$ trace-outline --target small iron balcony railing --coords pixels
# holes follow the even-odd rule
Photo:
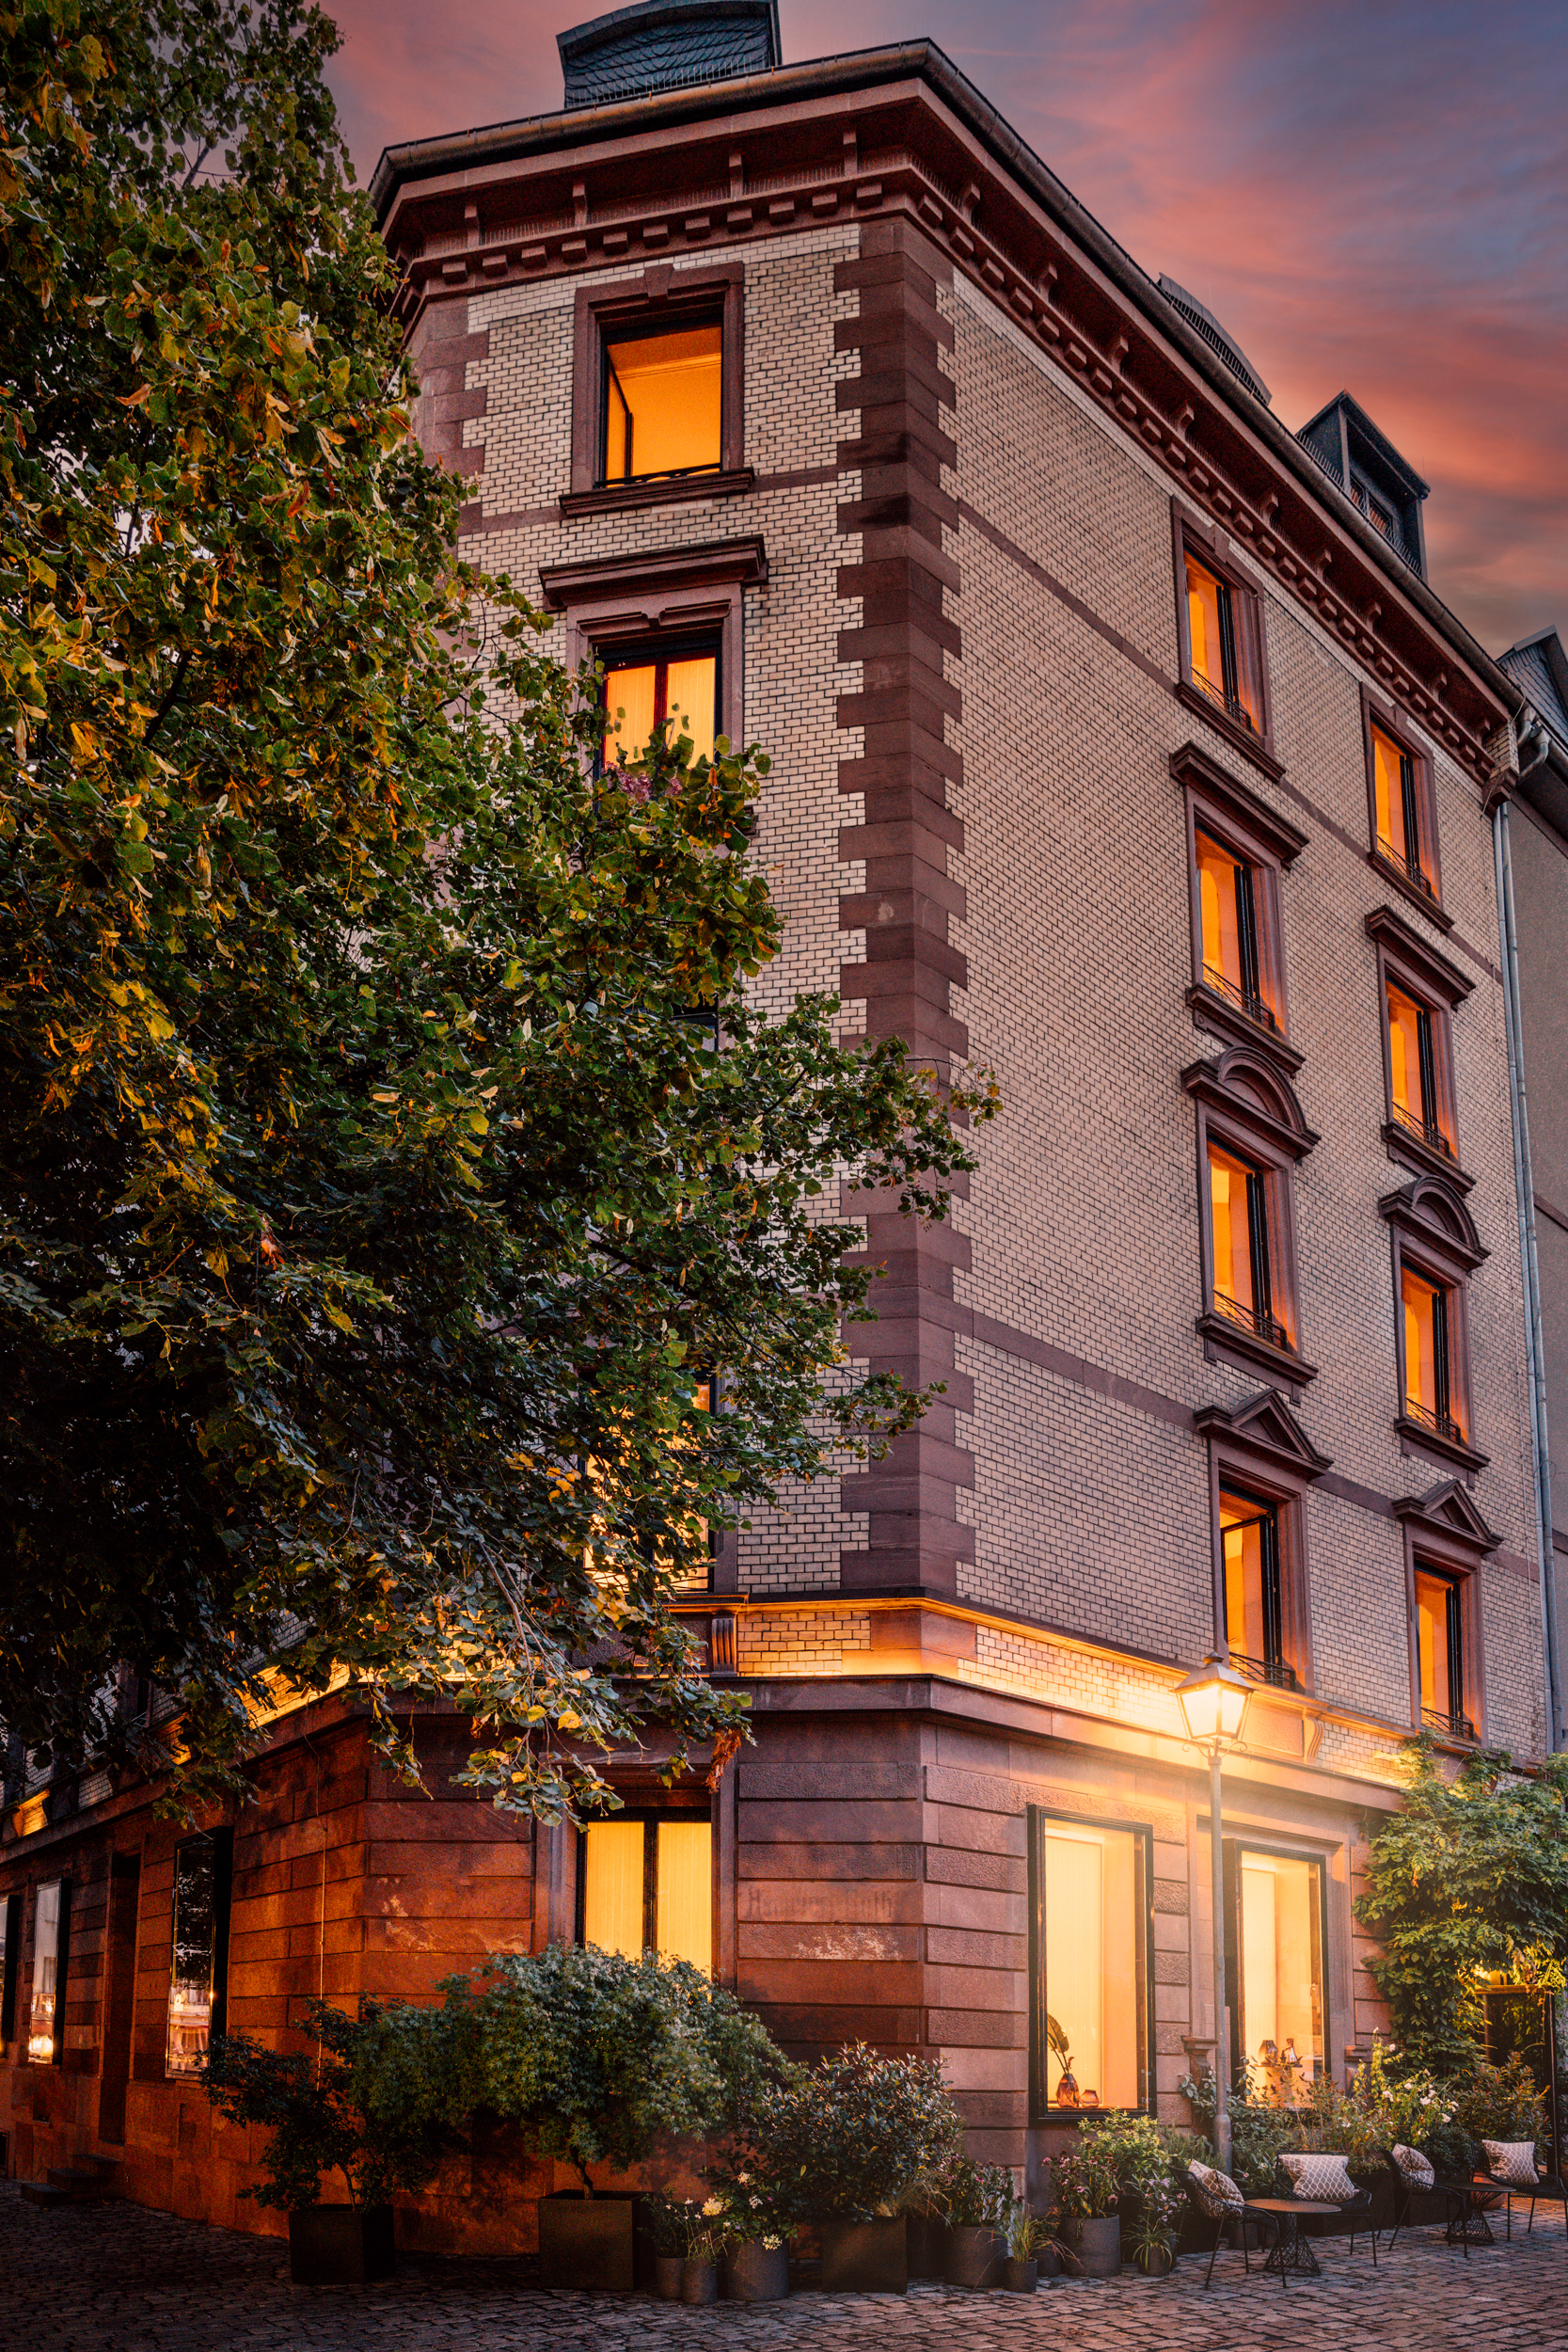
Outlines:
[[[1273,1010],[1259,994],[1249,992],[1232,980],[1220,969],[1205,961],[1202,972],[1203,984],[1239,1009],[1254,1023],[1271,1031],[1277,1031],[1278,1024]]]
[[[1229,1654],[1229,1662],[1248,1677],[1274,1687],[1292,1691],[1299,1691],[1300,1685],[1295,1669],[1281,1660],[1259,1660],[1232,1650]]]
[[[1410,885],[1433,903],[1437,904],[1437,894],[1431,880],[1418,861],[1412,861],[1404,852],[1380,834],[1376,844],[1378,856],[1402,875]]]
[[[1449,1711],[1422,1708],[1422,1725],[1451,1737],[1473,1741],[1478,1738],[1473,1723],[1461,1710]]]
[[[1235,723],[1255,735],[1259,732],[1253,715],[1239,696],[1228,693],[1195,669],[1192,680],[1199,691]]]
[[[1455,1156],[1451,1144],[1436,1121],[1407,1106],[1396,1104],[1392,1106],[1395,1123],[1421,1140],[1431,1149],[1451,1161]]]
[[[1424,1430],[1451,1443],[1462,1444],[1465,1442],[1465,1432],[1461,1423],[1448,1412],[1429,1407],[1418,1400],[1406,1398],[1404,1407],[1405,1417]]]
[[[1214,1294],[1214,1311],[1224,1319],[1282,1349],[1291,1346],[1290,1336],[1285,1325],[1267,1309],[1248,1305],[1217,1289]]]

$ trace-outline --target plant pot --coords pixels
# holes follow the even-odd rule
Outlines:
[[[912,2278],[945,2280],[949,2226],[941,2214],[911,2211],[907,2217],[909,2274]]]
[[[1037,2281],[1037,2263],[1036,2257],[1016,2257],[1008,2256],[1004,2263],[1002,2285],[1006,2292],[1017,2294],[1032,2294],[1036,2292]]]
[[[715,2303],[718,2298],[718,2276],[716,2263],[700,2257],[689,2257],[681,2261],[679,2300],[686,2305],[704,2305]]]
[[[654,2258],[655,2293],[658,2299],[672,2302],[679,2300],[682,2264],[683,2258],[678,2255],[658,2254]]]
[[[987,2225],[949,2224],[946,2278],[948,2284],[974,2290],[989,2289],[1000,2284],[1006,2257],[1006,2242],[1002,2233]]]
[[[1054,2244],[1048,2244],[1041,2247],[1034,2260],[1037,2279],[1052,2279],[1060,2275],[1062,2270],[1061,2257]]]
[[[311,2285],[361,2285],[392,2276],[395,2268],[392,2208],[386,2205],[364,2208],[319,2205],[289,2214],[290,2272],[293,2283]]]
[[[1142,2248],[1136,2256],[1137,2267],[1147,2276],[1157,2278],[1168,2275],[1174,2267],[1176,2256],[1168,2245],[1157,2244]]]
[[[905,2216],[864,2222],[825,2218],[819,2225],[822,2257],[822,2288],[825,2293],[907,2293],[909,2277],[908,2234]]]
[[[724,2256],[721,2274],[722,2292],[725,2299],[749,2303],[782,2299],[788,2295],[788,2244],[768,2247],[759,2240],[741,2243],[729,2249]]]
[[[1119,2214],[1083,2219],[1079,2222],[1076,2249],[1085,2277],[1106,2278],[1117,2275],[1121,2266]]]
[[[631,2294],[636,2283],[635,2233],[635,2201],[629,2194],[585,2197],[577,2192],[562,2192],[540,2200],[538,2207],[540,2283],[543,2288],[602,2293]]]

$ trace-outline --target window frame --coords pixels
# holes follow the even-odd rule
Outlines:
[[[1467,1312],[1467,1279],[1487,1257],[1461,1195],[1438,1179],[1424,1177],[1379,1202],[1379,1211],[1389,1226],[1397,1408],[1394,1422],[1403,1451],[1415,1450],[1473,1472],[1486,1466],[1489,1457],[1476,1447]],[[1464,1434],[1458,1440],[1414,1419],[1407,1410],[1403,1279],[1406,1268],[1445,1294],[1448,1299],[1448,1341],[1450,1412]]]
[[[1171,755],[1170,770],[1183,796],[1191,928],[1192,978],[1185,996],[1196,1027],[1214,1032],[1230,1042],[1263,1048],[1292,1073],[1305,1058],[1291,1043],[1280,882],[1307,844],[1307,836],[1280,817],[1191,741]],[[1207,979],[1203,947],[1201,892],[1196,843],[1200,831],[1253,870],[1259,993],[1275,1016],[1275,1027],[1259,1022]]]
[[[606,665],[639,666],[641,658],[657,668],[660,663],[712,655],[715,661],[715,737],[724,732],[721,722],[725,707],[725,670],[722,628],[710,627],[686,633],[662,631],[647,640],[630,638],[618,642],[606,640],[597,650],[597,659]],[[605,667],[602,707],[609,713],[610,669]]]
[[[562,517],[732,495],[750,488],[755,476],[744,463],[744,262],[737,260],[687,271],[667,263],[651,263],[639,278],[578,288],[575,300],[570,489],[559,500]],[[606,343],[621,334],[706,324],[717,314],[721,325],[721,449],[718,469],[676,476],[645,477],[612,483],[602,481]]]
[[[1233,1835],[1222,1836],[1223,1867],[1227,1936],[1225,1961],[1226,1998],[1229,2021],[1231,2082],[1239,2081],[1243,2056],[1242,2045],[1243,2026],[1241,1858],[1243,1852],[1310,1865],[1317,1873],[1323,2053],[1321,2062],[1324,2074],[1333,2074],[1331,2026],[1328,1865],[1329,1856],[1323,1851],[1271,1842],[1265,1837]]]
[[[659,1805],[641,1802],[597,1818],[600,1821],[614,1823],[641,1822],[644,1827],[642,1903],[644,1949],[657,1949],[657,1827],[662,1822],[705,1823],[710,1831],[710,1896],[713,1907],[710,1932],[710,1980],[719,1982],[719,1825],[714,1808],[679,1802]],[[593,1822],[578,1824],[575,1838],[575,1883],[573,1912],[573,1943],[583,1949],[586,1909],[586,1838]]]
[[[1277,1541],[1282,1659],[1292,1681],[1258,1681],[1259,1690],[1296,1696],[1310,1695],[1316,1686],[1311,1644],[1310,1578],[1305,1498],[1308,1488],[1331,1468],[1331,1460],[1312,1448],[1276,1393],[1266,1391],[1232,1415],[1217,1406],[1200,1408],[1195,1422],[1207,1445],[1212,1540],[1214,1646],[1221,1658],[1229,1659],[1220,1497],[1222,1488],[1238,1490],[1273,1507]]]
[[[1157,2112],[1157,2072],[1153,1925],[1153,1824],[1148,1821],[1108,1817],[1030,1804],[1026,1810],[1027,1886],[1029,1912],[1029,2118],[1031,2125],[1049,2124],[1071,2128],[1081,2122],[1084,2114],[1151,2114]],[[1046,1931],[1042,1851],[1045,1824],[1052,1821],[1132,1836],[1141,1841],[1143,1902],[1139,1910],[1140,1928],[1138,2019],[1140,2102],[1134,2108],[1102,2106],[1086,2111],[1053,2107],[1049,2099],[1048,1991],[1045,1965]]]
[[[0,1966],[0,2048],[8,2043],[15,2038],[22,1941],[24,1916],[24,1890],[16,1887],[3,1897],[4,1942],[3,1963]]]
[[[1452,930],[1452,917],[1444,910],[1436,809],[1434,762],[1400,713],[1363,686],[1359,689],[1369,821],[1369,865],[1444,932]],[[1385,734],[1410,761],[1420,868],[1431,885],[1431,894],[1411,879],[1404,863],[1389,857],[1381,847],[1377,820],[1374,726]]]
[[[64,2068],[66,2042],[65,2009],[69,1979],[73,1882],[64,1871],[58,1877],[35,1881],[32,1889],[32,1928],[26,2012],[18,2058],[24,2063]],[[54,2006],[51,2014],[51,2056],[46,2061],[32,2057],[33,2019],[39,1963],[38,1933],[38,1906],[43,1893],[52,1886],[58,1888],[59,1901],[55,1957],[56,1972]]]
[[[1316,1144],[1284,1073],[1248,1046],[1233,1048],[1214,1062],[1195,1064],[1182,1073],[1181,1084],[1196,1101],[1202,1305],[1195,1326],[1207,1353],[1259,1368],[1294,1390],[1316,1376],[1316,1368],[1301,1353],[1301,1299],[1291,1170]],[[1271,1311],[1289,1337],[1284,1344],[1225,1315],[1216,1305],[1210,1156],[1211,1142],[1255,1167],[1261,1177],[1268,1230]]]
[[[1212,526],[1172,500],[1173,567],[1178,629],[1178,677],[1173,690],[1185,707],[1197,713],[1229,743],[1275,782],[1285,773],[1275,753],[1264,602],[1260,586],[1238,561],[1231,542],[1217,526]],[[1228,591],[1232,601],[1233,628],[1246,639],[1258,686],[1262,723],[1257,732],[1234,717],[1197,682],[1193,667],[1186,568],[1189,554]]]
[[[1485,1559],[1499,1549],[1500,1541],[1481,1518],[1461,1481],[1454,1479],[1426,1495],[1397,1500],[1392,1508],[1402,1526],[1409,1645],[1410,1722],[1418,1732],[1422,1726],[1416,1576],[1422,1571],[1448,1579],[1458,1588],[1464,1673],[1461,1711],[1473,1727],[1469,1740],[1450,1727],[1433,1731],[1439,1743],[1462,1753],[1485,1741],[1487,1730],[1485,1658],[1481,1569]]]
[[[213,1938],[208,2021],[209,2043],[226,2030],[230,1927],[231,1915],[233,1833],[226,1824],[177,1840],[174,1850],[170,1886],[169,1946],[169,1977],[165,1998],[163,2062],[160,2071],[162,2080],[185,2083],[196,2079],[191,2072],[170,2070],[168,2039],[174,1981],[174,1941],[179,1927],[178,1905],[181,1853],[195,1846],[207,1843],[212,1849],[213,1896]]]
[[[1365,927],[1375,951],[1384,1080],[1384,1140],[1389,1157],[1417,1172],[1435,1175],[1466,1193],[1475,1180],[1465,1172],[1461,1162],[1452,1018],[1454,1010],[1473,991],[1474,983],[1464,972],[1423,942],[1393,910],[1382,906],[1366,915]],[[1439,1131],[1446,1124],[1452,1153],[1443,1152],[1396,1116],[1392,1086],[1392,1057],[1387,993],[1390,982],[1429,1015]]]

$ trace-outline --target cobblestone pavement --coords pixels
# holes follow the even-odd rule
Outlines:
[[[55,2352],[1561,2352],[1568,2342],[1568,2249],[1561,2215],[1539,2216],[1530,2239],[1516,2217],[1514,2244],[1477,2249],[1468,2264],[1433,2230],[1404,2236],[1375,2271],[1362,2241],[1353,2260],[1343,2240],[1322,2245],[1323,2277],[1280,2286],[1222,2250],[1212,2292],[1202,2290],[1202,2263],[1186,2257],[1167,2280],[1063,2281],[1028,2298],[918,2285],[908,2296],[832,2297],[804,2291],[779,2304],[690,2310],[648,2299],[543,2294],[519,2283],[515,2266],[406,2260],[396,2280],[366,2290],[292,2288],[280,2242],[185,2222],[123,2203],[50,2212],[24,2204],[10,2184],[0,2185],[0,2345],[47,2345]]]

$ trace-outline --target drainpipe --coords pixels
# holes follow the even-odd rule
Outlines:
[[[1492,815],[1503,982],[1505,1027],[1524,1299],[1528,1386],[1529,1391],[1531,1452],[1536,1495],[1537,1541],[1540,1547],[1547,1740],[1550,1752],[1563,1745],[1560,1702],[1544,1336],[1524,1061],[1516,922],[1507,797],[1501,797]],[[1531,746],[1532,755],[1521,765],[1521,773],[1528,773],[1546,756],[1546,737],[1534,713],[1527,710],[1521,714],[1520,744]]]

